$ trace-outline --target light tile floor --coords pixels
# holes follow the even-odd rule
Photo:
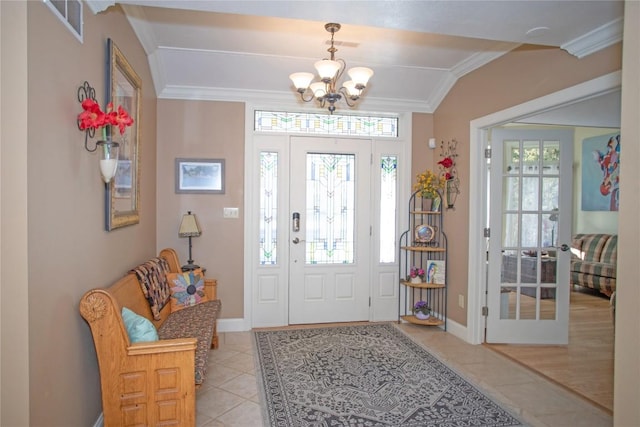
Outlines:
[[[482,345],[471,345],[439,329],[407,324],[402,324],[401,328],[449,366],[510,410],[523,421],[532,426],[562,427],[567,426],[598,427],[613,426],[613,421],[610,415],[579,397]],[[204,384],[197,392],[197,427],[263,427],[262,413],[257,387],[253,357],[253,346],[250,332],[220,333],[220,347],[210,353],[207,377]]]

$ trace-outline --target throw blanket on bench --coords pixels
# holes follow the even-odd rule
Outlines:
[[[166,275],[170,270],[168,263],[164,258],[154,258],[138,266],[131,270],[138,278],[144,295],[150,305],[151,311],[155,320],[161,320],[160,311],[167,302],[170,296],[170,288],[166,279]]]

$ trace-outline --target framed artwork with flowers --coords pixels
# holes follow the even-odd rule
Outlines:
[[[114,180],[106,185],[106,227],[108,231],[118,228],[139,223],[140,161],[139,149],[140,139],[140,125],[142,90],[141,79],[112,40],[108,39],[108,81],[107,93],[114,110],[123,109],[128,112],[132,120],[132,124],[119,132],[107,136],[120,144],[118,160],[118,166]]]

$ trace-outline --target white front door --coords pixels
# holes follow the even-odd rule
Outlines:
[[[289,217],[290,221],[289,324],[340,322],[369,320],[371,227],[370,213],[371,157],[371,141],[365,140],[307,137],[291,137]]]
[[[487,301],[488,308],[486,342],[494,343],[566,344],[568,340],[569,273],[572,203],[572,190],[573,130],[516,130],[494,129],[491,137],[490,192],[490,222],[489,265]]]

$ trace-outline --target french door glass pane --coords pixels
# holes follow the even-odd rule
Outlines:
[[[538,214],[522,214],[522,226],[521,247],[536,247],[538,244]]]
[[[355,212],[355,156],[351,154],[340,154],[310,153],[307,156],[306,179],[306,221],[305,264],[354,264]]]
[[[538,177],[523,177],[522,180],[523,184],[522,195],[522,210],[530,211],[538,209],[539,180]]]

